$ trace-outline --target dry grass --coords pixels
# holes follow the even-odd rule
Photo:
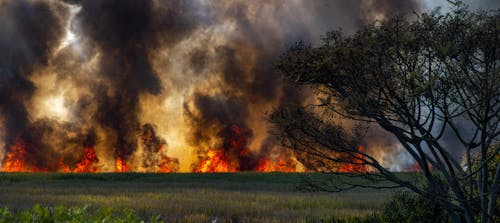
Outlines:
[[[134,209],[140,216],[145,217],[160,214],[162,219],[168,222],[206,222],[218,219],[218,222],[305,222],[311,219],[328,218],[332,216],[360,216],[373,212],[391,195],[390,191],[369,189],[362,189],[334,194],[303,192],[296,191],[296,185],[304,175],[274,173],[270,174],[250,173],[241,173],[237,174],[98,174],[94,175],[56,174],[0,174],[0,206],[16,211],[27,210],[37,204],[48,206],[64,205],[69,206],[81,206],[86,205],[92,208],[109,207],[116,209]]]

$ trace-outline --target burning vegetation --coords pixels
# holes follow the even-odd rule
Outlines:
[[[201,155],[198,163],[194,165],[192,171],[205,173],[210,172],[229,172],[248,171],[271,172],[275,171],[284,172],[295,172],[297,169],[297,162],[290,159],[290,155],[281,154],[277,160],[250,152],[247,146],[247,141],[250,135],[250,130],[233,125],[223,134],[227,136],[224,141],[222,148],[208,150]],[[27,156],[27,152],[28,144],[18,139],[7,154],[6,159],[2,167],[1,171],[6,172],[44,172],[51,171],[69,173],[90,173],[101,172],[99,161],[94,148],[90,147],[85,147],[80,161],[73,165],[67,164],[62,156],[56,169],[43,169],[39,168],[30,161]],[[116,164],[115,172],[141,171],[142,172],[159,172],[166,173],[178,171],[178,160],[170,157],[164,154],[163,148],[167,146],[163,141],[156,137],[152,125],[145,125],[140,137],[142,148],[147,150],[142,152],[142,169],[132,169],[127,163],[122,154],[117,154],[115,162]]]
[[[0,2],[0,48],[0,171],[13,172],[47,171],[52,172],[198,172],[275,171],[290,172],[308,170],[296,154],[283,147],[275,136],[269,133],[269,124],[263,116],[274,108],[287,103],[305,103],[310,97],[310,93],[297,89],[273,70],[272,61],[279,56],[284,43],[308,38],[308,33],[321,33],[339,21],[359,21],[377,18],[397,7],[404,11],[413,11],[417,4],[413,2],[403,4],[388,0],[383,6],[368,10],[371,5],[368,1],[338,3],[299,1],[285,4],[296,4],[292,7],[281,7],[286,3],[279,1],[260,2],[238,1],[145,1],[139,0],[111,1],[46,1],[9,0]],[[338,171],[367,171],[364,167],[352,164],[339,164]],[[307,22],[295,15],[306,13],[319,15]],[[351,31],[358,26],[357,22],[342,25]],[[387,153],[396,152],[388,147]]]
[[[353,153],[352,157],[346,158],[347,163],[344,164],[337,167],[336,172],[355,172],[360,173],[367,172],[368,170],[368,166],[364,164],[364,158],[360,153],[364,151],[364,147],[362,146],[358,146],[358,152]]]

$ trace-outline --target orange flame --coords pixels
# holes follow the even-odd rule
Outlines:
[[[239,170],[238,169],[232,166],[231,166],[224,153],[224,151],[211,149],[212,150],[208,150],[207,155],[207,159],[201,161],[198,166],[193,169],[194,172],[204,172],[202,173],[211,172],[236,172]]]
[[[296,163],[292,161],[288,161],[284,159],[280,159],[276,161],[269,159],[263,158],[258,161],[258,166],[256,170],[256,171],[261,172],[295,172],[296,170]]]
[[[97,168],[94,164],[93,166],[94,163],[98,162],[98,159],[93,148],[89,147],[87,148],[85,148],[84,153],[85,154],[81,162],[78,163],[73,171],[74,172],[97,172],[98,169]]]
[[[84,149],[84,155],[82,159],[79,163],[77,163],[75,168],[72,171],[69,165],[65,164],[63,158],[60,159],[59,164],[59,171],[65,173],[69,173],[73,172],[76,173],[97,172],[98,170],[97,166],[94,164],[98,162],[98,159],[93,148],[89,147]]]
[[[126,161],[120,156],[118,156],[116,160],[116,166],[115,171],[118,172],[128,172],[130,170],[128,166],[127,165]]]
[[[175,170],[170,167],[173,166],[174,160],[167,156],[162,153],[163,147],[163,145],[159,147],[158,153],[161,157],[161,158],[158,171],[162,173],[168,173],[175,172]]]
[[[295,172],[297,164],[294,160],[290,158],[289,154],[280,154],[279,159],[273,159],[253,154],[247,146],[249,137],[251,137],[251,130],[235,125],[231,125],[224,134],[225,138],[222,144],[222,148],[216,149],[210,149],[206,151],[206,154],[193,169],[193,172],[229,172],[248,171],[271,172],[275,171],[284,172]]]
[[[337,168],[336,172],[356,172],[360,173],[363,172],[367,172],[368,170],[367,166],[364,164],[363,159],[363,155],[360,153],[356,152],[355,154],[354,152],[354,157],[346,164],[344,164]],[[363,152],[364,151],[364,147],[362,146],[358,146],[358,150],[359,152]]]
[[[208,149],[203,159],[196,164],[192,170],[194,172],[227,172],[250,171],[271,172],[275,171],[284,172],[292,172],[296,171],[297,162],[286,155],[284,155],[278,159],[273,159],[253,154],[247,146],[247,140],[251,132],[247,129],[232,125],[228,130],[227,137],[219,149]],[[11,146],[10,150],[6,155],[4,163],[0,170],[3,172],[36,172],[49,171],[45,169],[38,168],[31,158],[29,153],[33,147],[20,139],[17,139]],[[65,173],[99,172],[98,158],[94,148],[90,147],[85,147],[83,156],[79,162],[75,164],[66,164],[64,155],[60,158],[56,166],[51,165],[51,171],[55,171]],[[167,156],[163,150],[167,148],[166,145],[160,145],[155,156],[156,166],[154,166],[154,171],[166,173],[175,172],[178,170],[178,160]],[[115,162],[115,172],[128,172],[133,170],[122,153],[117,152]]]
[[[6,157],[6,161],[2,167],[1,171],[6,172],[32,172],[37,171],[37,169],[31,166],[26,163],[26,153],[25,148],[26,144],[20,140],[19,139],[15,141],[14,145],[11,146],[11,151],[7,153]]]
[[[170,173],[175,171],[171,168],[170,167],[171,165],[169,164],[173,162],[173,160],[167,157],[164,157],[160,162],[159,169],[158,171],[162,173]]]
[[[64,161],[62,157],[59,161],[59,171],[64,173],[68,173],[72,172],[70,167],[64,163]]]
[[[291,159],[289,154],[285,153],[281,153],[277,159],[267,158],[262,158],[258,161],[258,165],[257,166],[256,171],[261,172],[294,172],[296,171],[297,163],[295,160]]]

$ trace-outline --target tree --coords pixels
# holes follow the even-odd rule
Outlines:
[[[270,116],[284,145],[295,150],[299,158],[306,161],[306,165],[313,166],[321,170],[335,170],[335,163],[370,166],[371,172],[354,175],[377,181],[388,181],[395,184],[380,187],[404,187],[439,203],[447,212],[452,222],[498,222],[499,213],[495,212],[500,189],[500,164],[491,161],[499,153],[500,83],[500,10],[472,12],[459,3],[457,9],[443,15],[439,10],[403,17],[394,17],[366,25],[353,34],[345,36],[338,30],[327,33],[321,46],[314,47],[304,42],[296,43],[282,55],[276,64],[277,70],[298,85],[312,88],[318,103],[311,105],[290,105],[277,108]],[[394,136],[402,146],[415,160],[421,170],[425,184],[415,183],[390,171],[371,155],[357,147],[362,131],[349,131],[334,122],[339,116],[363,123],[375,123]],[[451,133],[460,142],[461,148],[447,148],[442,139]],[[346,182],[343,186],[335,186],[335,191],[367,185]],[[452,155],[458,151],[464,154],[465,162]],[[313,185],[319,189],[329,190],[328,185]]]

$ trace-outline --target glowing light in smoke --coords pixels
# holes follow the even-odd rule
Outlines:
[[[76,35],[72,32],[71,31],[69,28],[66,32],[66,35],[62,43],[61,44],[60,48],[63,48],[69,45],[75,41],[76,39]]]
[[[44,106],[46,110],[50,113],[49,116],[55,117],[61,119],[66,120],[69,113],[67,107],[66,109],[64,101],[64,97],[63,95],[59,95],[54,97],[50,97],[44,101]]]
[[[183,4],[172,4],[154,0],[152,4],[135,4],[92,1],[71,1],[48,1],[42,3],[48,11],[23,10],[5,15],[10,21],[1,23],[19,27],[2,29],[8,36],[34,35],[11,43],[23,43],[21,47],[8,48],[14,58],[24,54],[25,47],[43,47],[43,63],[37,64],[39,55],[32,55],[34,60],[11,65],[21,69],[19,79],[32,81],[33,90],[21,90],[24,96],[13,101],[25,106],[28,116],[25,131],[6,130],[6,121],[12,122],[10,115],[0,114],[0,171],[44,171],[75,172],[131,171],[160,172],[193,171],[197,172],[276,171],[288,172],[306,170],[292,153],[271,153],[279,144],[268,132],[268,124],[263,116],[264,112],[279,106],[283,102],[302,98],[295,98],[295,92],[284,84],[279,76],[274,75],[270,61],[275,60],[284,42],[292,41],[296,38],[319,36],[331,26],[331,21],[344,21],[344,13],[337,17],[335,8],[325,11],[329,17],[316,16],[324,10],[316,11],[316,7],[301,7],[312,4],[307,1],[289,1],[286,6],[270,1],[265,3],[259,2],[202,1]],[[353,12],[363,12],[351,15],[354,22],[360,18],[383,19],[385,10],[372,12],[363,9],[374,7],[375,1],[362,2],[362,11],[356,3]],[[156,137],[134,138],[137,126],[151,124]],[[339,172],[365,171],[357,156],[351,164],[339,167]],[[39,1],[20,1],[19,5],[38,10],[30,3]],[[40,30],[31,31],[31,23],[41,23]],[[132,144],[131,150],[120,148],[123,141]],[[14,142],[9,137],[19,134],[22,140]],[[84,154],[77,163],[75,154]],[[18,91],[13,87],[12,94],[18,96]],[[11,112],[17,112],[17,106],[12,106]],[[37,136],[36,140],[29,140],[32,134]],[[122,23],[133,19],[132,25]],[[353,30],[349,22],[345,28]],[[38,154],[56,154],[48,156]]]
[[[57,50],[58,51],[76,42],[77,40],[77,36],[72,32],[71,28],[71,24],[76,14],[81,10],[81,6],[69,5],[69,11],[70,13],[67,25],[66,26],[66,33],[64,38]]]

